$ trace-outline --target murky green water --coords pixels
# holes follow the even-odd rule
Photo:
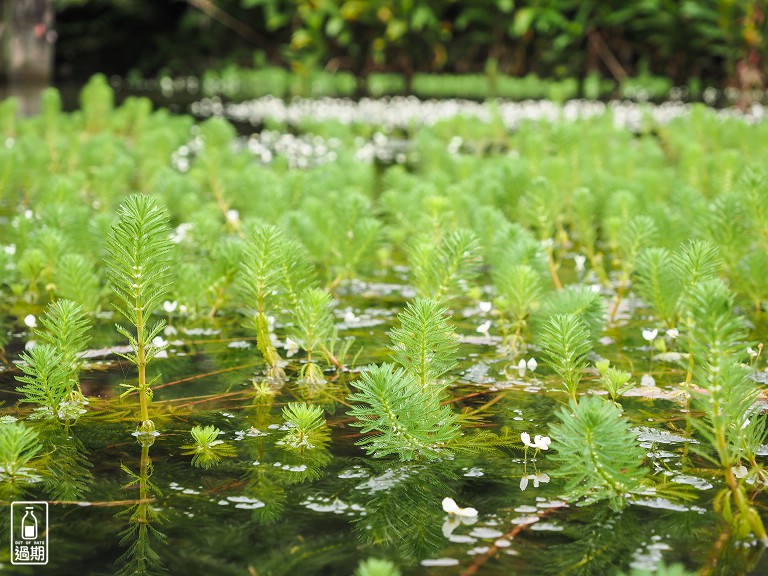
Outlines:
[[[655,473],[689,488],[689,500],[639,499],[618,512],[605,505],[571,506],[558,498],[561,485],[550,477],[546,458],[515,452],[461,455],[450,461],[411,463],[366,458],[354,442],[360,437],[345,413],[346,375],[316,391],[295,383],[295,377],[273,395],[258,393],[252,383],[264,369],[250,334],[232,323],[201,329],[171,319],[180,332],[171,340],[168,357],[155,362],[154,418],[161,433],[144,451],[134,438],[136,399],[118,400],[115,390],[132,372],[111,353],[94,359],[82,377],[85,394],[99,398],[71,432],[81,443],[79,464],[72,461],[72,441],[61,433],[52,443],[62,448],[52,456],[70,462],[73,480],[85,482],[83,501],[50,503],[50,563],[43,567],[14,567],[4,562],[3,571],[21,574],[113,574],[117,569],[140,570],[142,560],[157,553],[157,563],[173,574],[351,574],[362,558],[391,558],[405,574],[609,574],[679,562],[693,569],[720,558],[716,574],[766,573],[768,566],[758,545],[719,549],[720,525],[710,503],[721,480],[704,471],[695,476],[681,472],[684,458],[688,470],[695,459],[686,449],[690,439],[678,404],[668,399],[630,398],[623,403],[647,450],[648,463]],[[453,408],[483,416],[477,425],[497,431],[507,426],[517,438],[521,432],[544,433],[562,394],[550,392],[554,381],[543,366],[521,376],[500,351],[498,340],[482,337],[474,328],[483,320],[476,310],[456,308],[454,319],[464,336],[457,382],[452,389]],[[354,336],[363,347],[358,366],[386,358],[386,333],[401,302],[397,292],[385,298],[373,290],[367,299],[355,290],[337,308],[344,321],[342,336]],[[327,446],[301,454],[278,445],[284,433],[281,406],[297,399],[310,399],[325,406],[333,438]],[[193,423],[217,425],[238,454],[207,470],[190,467],[190,457],[181,455]],[[597,352],[620,349],[628,356],[611,360],[645,371],[651,359],[635,325],[617,331]],[[449,518],[440,506],[446,496],[480,511],[476,519]],[[657,381],[662,391],[676,376],[672,369]],[[141,545],[134,558],[118,560],[137,541]],[[13,381],[5,375],[3,389],[13,389]],[[137,527],[149,526],[146,540]],[[138,523],[132,512],[147,520]]]

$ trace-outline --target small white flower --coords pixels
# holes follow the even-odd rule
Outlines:
[[[753,358],[757,357],[758,354],[759,353],[752,348],[750,346],[748,349],[747,347],[747,352],[750,357]]]
[[[741,430],[743,430],[749,426],[751,422],[751,420],[750,419],[746,419],[742,425],[741,428]]]
[[[533,483],[534,488],[538,488],[540,483],[547,483],[551,480],[548,475],[544,473],[539,473],[539,474],[523,476],[520,482],[520,487],[521,491],[525,491],[528,485],[530,479]]]
[[[287,357],[291,357],[299,351],[299,347],[297,343],[289,337],[285,338],[284,349],[285,347]]]
[[[671,329],[666,330],[666,334],[669,338],[673,340],[678,338],[679,336],[679,331],[676,327]]]
[[[479,514],[475,508],[460,508],[452,498],[447,497],[442,500],[442,507],[444,511],[450,515],[461,517],[475,517]]]
[[[163,338],[164,337],[158,335],[158,336],[154,337],[152,341],[152,345],[158,348],[162,348],[168,344],[168,341]]]
[[[36,346],[36,342],[35,340],[31,340],[26,342],[24,347],[26,352],[27,351],[31,350]]]
[[[357,322],[358,318],[354,313],[354,311],[350,308],[349,308],[345,311],[344,318],[344,322],[347,323],[352,323]]]
[[[654,330],[643,330],[642,333],[643,338],[647,341],[651,342],[656,338],[658,334],[658,330],[656,329],[652,329]]]
[[[232,224],[236,224],[239,223],[239,211],[232,209],[231,209],[226,212],[226,218],[228,222]]]
[[[532,443],[530,436],[526,431],[521,434],[521,439],[525,446],[542,450],[548,450],[549,445],[551,444],[551,440],[548,436],[536,435]]]
[[[37,327],[37,323],[36,318],[33,314],[28,314],[24,319],[24,323],[27,327],[32,328],[33,328]]]
[[[748,469],[743,465],[741,465],[737,467],[732,467],[731,469],[735,477],[740,479],[746,477],[748,473]]]
[[[527,361],[526,365],[528,370],[533,371],[535,371],[538,365],[537,360],[536,362],[535,358],[532,358]]]
[[[174,336],[178,334],[178,332],[177,328],[171,325],[169,325],[165,327],[164,331],[164,335],[167,336]]]
[[[176,227],[175,231],[171,234],[170,239],[172,243],[179,244],[186,238],[187,234],[193,227],[193,223],[181,223]]]
[[[34,213],[32,210],[28,209],[27,208],[24,212],[24,217],[29,220],[33,219],[34,217]]]
[[[15,255],[16,251],[16,245],[14,244],[10,244],[4,247],[4,252],[9,255]]]
[[[169,314],[173,313],[177,308],[178,304],[177,300],[172,302],[167,300],[163,302],[163,307],[165,311]]]
[[[526,363],[524,359],[521,359],[518,364],[517,369],[518,367],[518,373],[520,378],[522,378],[525,374],[527,367],[526,368]]]
[[[653,387],[656,385],[655,380],[653,376],[649,374],[644,374],[641,378],[641,387]]]
[[[575,266],[575,271],[578,272],[583,272],[585,268],[586,256],[578,254],[574,256]]]
[[[476,331],[487,336],[489,335],[489,329],[491,325],[491,321],[489,320],[479,325],[476,329]]]
[[[490,302],[482,301],[478,303],[478,307],[481,312],[486,313],[490,312],[492,308],[492,303]]]

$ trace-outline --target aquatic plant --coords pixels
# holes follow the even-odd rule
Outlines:
[[[456,415],[452,413],[449,406],[441,405],[439,395],[430,391],[424,391],[422,384],[402,368],[397,368],[388,363],[373,367],[352,384],[357,391],[347,398],[354,407],[347,413],[357,419],[351,425],[360,428],[363,434],[372,433],[357,442],[370,456],[381,457],[396,453],[402,461],[412,460],[418,457],[435,458],[450,454],[450,449],[446,445],[461,434]]]
[[[153,440],[151,436],[141,443],[141,454],[138,473],[134,473],[126,465],[121,465],[121,469],[129,476],[130,480],[123,488],[125,489],[138,487],[139,498],[126,509],[115,515],[119,518],[128,517],[128,526],[121,532],[119,544],[128,548],[114,563],[119,567],[115,573],[120,576],[126,576],[138,574],[165,574],[167,571],[156,549],[157,545],[164,546],[167,541],[166,536],[153,525],[161,522],[159,510],[149,505],[155,495],[161,494],[157,487],[150,479],[154,470],[149,453]]]
[[[274,317],[280,314],[284,300],[296,305],[299,293],[313,284],[312,275],[307,273],[308,265],[302,256],[302,252],[292,243],[288,241],[276,226],[262,225],[247,230],[244,251],[244,258],[241,263],[241,272],[238,285],[246,300],[250,315],[247,323],[256,329],[257,345],[268,366],[268,378],[278,384],[285,379],[285,374],[281,366],[281,360],[270,335],[270,316]]]
[[[564,391],[569,395],[572,401],[576,403],[576,393],[584,368],[588,366],[587,358],[591,350],[591,343],[588,329],[585,323],[575,314],[560,314],[551,317],[543,326],[538,341],[544,360],[561,378]]]
[[[280,442],[284,445],[293,449],[303,451],[325,446],[330,438],[330,432],[326,424],[323,410],[320,406],[303,403],[291,403],[282,409],[283,418],[290,429]]]
[[[614,404],[599,397],[581,397],[577,403],[573,402],[568,407],[561,407],[557,414],[559,422],[551,427],[550,432],[554,454],[548,457],[548,461],[558,465],[551,473],[566,480],[564,491],[572,499],[586,498],[589,503],[608,499],[612,507],[622,507],[626,502],[626,496],[640,491],[648,472],[642,465],[645,451],[640,445],[626,418],[622,417],[621,412]]]
[[[218,438],[222,433],[219,429],[212,425],[204,426],[195,425],[190,431],[194,444],[181,446],[184,455],[192,455],[193,457],[191,462],[193,466],[207,469],[219,464],[223,458],[236,456],[237,452],[234,446],[225,441]]]
[[[16,376],[17,381],[25,385],[16,389],[24,396],[20,401],[38,405],[32,417],[43,419],[58,419],[68,424],[78,419],[85,411],[86,401],[80,388],[78,374],[83,362],[82,356],[90,339],[89,333],[90,324],[81,307],[72,301],[60,300],[51,304],[40,318],[42,329],[36,328],[34,332],[39,341],[29,352],[22,353],[18,364],[24,376]]]
[[[602,385],[613,402],[617,405],[621,396],[635,386],[635,382],[630,380],[633,374],[611,366],[608,360],[595,362],[595,366],[601,376],[600,380]]]
[[[316,351],[324,356],[328,362],[338,364],[338,360],[330,353],[331,342],[337,338],[332,310],[332,298],[328,292],[318,288],[308,288],[301,291],[296,297],[295,307],[290,311],[296,325],[289,331],[294,338],[306,352],[306,361],[303,365],[300,372],[300,378],[310,385],[317,385],[325,383],[325,378],[313,355]]]
[[[83,355],[91,339],[89,332],[92,326],[87,317],[82,306],[70,300],[59,300],[49,305],[45,312],[39,319],[43,329],[35,329],[35,334],[40,342],[52,346],[61,356],[63,366],[74,382],[74,387],[80,392],[78,374],[83,362]]]
[[[57,296],[77,302],[89,313],[93,313],[98,309],[101,298],[101,291],[100,278],[94,271],[93,264],[82,255],[74,254],[65,254],[57,264],[53,279]]]
[[[444,389],[451,382],[446,376],[457,364],[458,339],[446,316],[447,310],[437,300],[426,298],[417,298],[407,304],[406,309],[398,315],[401,326],[393,328],[390,333],[392,358],[398,364],[421,385],[422,390],[432,392]]]
[[[140,432],[152,433],[156,427],[150,418],[148,406],[152,396],[152,391],[146,377],[146,365],[163,349],[163,345],[157,345],[154,340],[162,331],[166,324],[164,320],[158,320],[150,325],[152,314],[166,297],[169,286],[169,267],[172,244],[169,239],[168,218],[165,208],[152,197],[144,195],[130,195],[120,207],[117,221],[112,227],[107,242],[109,279],[118,301],[115,307],[135,328],[135,334],[117,323],[116,328],[119,333],[127,338],[133,352],[122,356],[138,368],[138,383],[127,387],[125,394],[137,391],[140,403]]]
[[[23,494],[34,484],[43,480],[45,469],[38,432],[20,422],[5,422],[0,425],[0,493],[4,499],[12,500]]]
[[[689,297],[692,351],[695,362],[694,379],[704,392],[694,392],[694,406],[703,412],[704,418],[688,417],[692,426],[706,441],[705,445],[693,446],[692,450],[722,470],[727,484],[718,492],[714,507],[732,527],[740,539],[752,534],[768,545],[768,535],[759,514],[752,504],[748,492],[762,490],[761,482],[754,481],[763,478],[762,468],[756,462],[757,451],[766,439],[766,424],[755,402],[759,393],[748,377],[748,372],[733,360],[744,347],[747,330],[746,320],[733,312],[733,296],[721,280],[703,280],[694,287]],[[746,483],[746,477],[754,478],[752,489]]]
[[[16,389],[24,396],[20,401],[38,405],[33,415],[37,418],[72,420],[78,417],[82,408],[82,402],[69,402],[70,394],[75,391],[75,382],[71,377],[71,372],[65,364],[62,354],[49,344],[42,344],[34,347],[29,353],[21,353],[19,367],[25,375],[16,377],[17,381],[25,384]],[[69,408],[71,403],[75,409],[73,413]]]
[[[637,263],[637,259],[641,250],[648,245],[657,233],[656,223],[650,217],[642,215],[631,219],[628,225],[621,225],[616,239],[617,252],[621,255],[619,284],[616,293],[616,298],[610,312],[610,321],[614,322],[628,283]]]
[[[540,330],[542,322],[547,320],[556,315],[571,314],[578,318],[588,327],[591,340],[598,340],[605,324],[606,306],[603,297],[589,286],[579,285],[570,285],[561,290],[551,292],[543,300],[535,318],[536,328]]]
[[[408,249],[408,261],[411,268],[411,276],[412,282],[419,296],[447,302],[466,290],[467,285],[478,275],[481,258],[480,245],[476,235],[468,230],[461,229],[446,234],[436,243],[432,237],[418,238]]]
[[[355,571],[354,576],[400,576],[401,572],[392,561],[372,558],[371,558],[361,561]]]
[[[498,295],[494,300],[495,304],[502,314],[505,321],[504,331],[512,333],[507,336],[513,355],[518,351],[525,335],[531,317],[539,305],[544,292],[540,276],[534,269],[527,265],[511,265],[513,266],[496,267],[493,274],[494,286]]]

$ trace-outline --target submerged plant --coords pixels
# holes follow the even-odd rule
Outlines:
[[[134,386],[129,386],[127,392],[135,391],[139,394],[141,423],[139,428],[141,432],[150,433],[154,431],[154,424],[150,418],[148,406],[153,394],[146,379],[146,366],[164,347],[154,342],[165,326],[165,320],[159,320],[151,324],[151,315],[165,299],[169,288],[169,264],[172,245],[169,239],[168,218],[166,211],[153,197],[142,195],[129,196],[119,210],[117,222],[113,225],[107,241],[109,279],[119,303],[114,306],[134,327],[135,333],[120,325],[116,325],[117,331],[127,338],[133,352],[122,356],[138,367],[138,383]]]
[[[448,301],[465,290],[467,285],[478,273],[481,256],[480,244],[474,232],[462,229],[446,234],[438,244],[430,237],[419,238],[408,251],[408,261],[411,267],[412,282],[419,296],[431,298],[437,301]]]
[[[0,423],[0,494],[6,499],[12,499],[24,493],[29,485],[42,481],[44,468],[39,454],[42,448],[37,432],[20,422]]]
[[[249,230],[246,236],[239,286],[246,299],[250,314],[249,323],[256,329],[257,345],[268,366],[268,379],[280,384],[285,378],[280,357],[271,338],[270,317],[274,318],[280,314],[284,303],[294,306],[298,304],[300,292],[313,285],[314,281],[304,255],[293,242],[289,241],[277,227],[269,225],[262,225]]]
[[[566,479],[565,493],[569,498],[578,499],[584,497],[590,502],[608,499],[613,507],[622,507],[626,496],[639,491],[648,472],[642,466],[645,450],[639,444],[630,424],[615,405],[599,397],[581,397],[577,405],[574,401],[567,407],[561,407],[557,415],[560,422],[552,426],[550,432],[556,452],[548,459],[559,466],[553,473]]]
[[[695,381],[705,392],[694,392],[694,406],[703,413],[703,418],[689,418],[691,425],[707,443],[699,446],[691,446],[693,450],[723,471],[725,484],[716,497],[715,508],[732,527],[739,538],[744,538],[751,533],[768,545],[768,535],[761,518],[749,495],[764,487],[764,473],[756,460],[758,451],[766,439],[766,424],[756,403],[759,393],[748,376],[748,371],[733,361],[745,347],[747,322],[733,312],[733,296],[721,280],[707,280],[697,284],[690,293],[691,339],[695,361]],[[752,478],[753,487],[748,487],[746,480]]]
[[[330,342],[336,338],[332,308],[332,299],[329,293],[319,288],[307,288],[297,295],[297,301],[292,312],[295,325],[291,333],[307,354],[306,362],[302,367],[300,375],[305,382],[311,385],[324,384],[325,380],[322,372],[315,359],[318,354],[323,355],[329,363],[334,361],[338,362],[329,351]]]
[[[493,277],[494,285],[498,295],[495,302],[509,326],[509,331],[512,332],[510,345],[514,354],[518,352],[519,344],[523,339],[529,321],[533,313],[539,304],[544,292],[540,275],[534,269],[527,265],[514,265],[495,269]]]
[[[601,378],[601,382],[604,388],[613,402],[617,404],[620,397],[635,386],[635,382],[631,381],[631,373],[610,366],[608,360],[604,360],[596,363],[596,367]]]
[[[444,314],[448,311],[436,300],[425,298],[418,298],[407,304],[406,309],[397,316],[402,325],[393,329],[390,334],[393,360],[398,364],[419,383],[422,389],[426,391],[436,386],[441,391],[450,381],[445,377],[457,364],[458,341],[453,328]]]
[[[588,328],[575,314],[560,314],[551,317],[543,326],[539,339],[539,344],[544,360],[558,375],[562,380],[563,388],[569,395],[572,401],[576,402],[576,393],[584,368],[588,366],[587,358],[591,351],[591,343]]]
[[[83,355],[91,338],[89,332],[91,325],[81,305],[69,300],[58,300],[50,305],[40,319],[40,323],[43,329],[36,329],[35,334],[39,341],[52,346],[61,356],[63,367],[69,374],[77,391],[80,392],[78,374],[83,362]]]
[[[210,425],[205,427],[196,425],[190,431],[194,444],[181,446],[184,455],[193,455],[192,462],[193,466],[207,469],[220,463],[223,458],[236,456],[236,449],[230,444],[218,438],[222,432],[214,426]]]
[[[399,576],[402,574],[395,564],[388,560],[370,558],[360,562],[355,571],[354,576]]]
[[[282,413],[289,430],[280,443],[290,448],[301,451],[313,449],[319,447],[324,447],[330,439],[330,434],[324,416],[323,410],[320,406],[303,403],[291,403],[283,409]]]
[[[352,384],[358,391],[350,396],[348,400],[355,407],[347,413],[358,419],[350,425],[361,428],[363,434],[374,433],[357,442],[372,456],[381,457],[396,453],[403,462],[420,457],[435,458],[451,453],[445,445],[459,436],[460,430],[456,417],[447,405],[440,405],[440,397],[436,394],[424,391],[421,383],[401,368],[385,363],[362,374],[361,379]]]

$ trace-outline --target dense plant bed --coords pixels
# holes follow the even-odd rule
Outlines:
[[[303,134],[263,133],[240,139],[227,121],[217,117],[198,124],[131,98],[117,109],[104,78],[96,78],[82,91],[82,110],[65,115],[56,90],[46,91],[40,117],[16,119],[13,100],[0,106],[0,245],[4,407],[0,419],[0,484],[4,500],[50,501],[50,573],[68,573],[84,563],[94,572],[151,573],[351,574],[442,573],[644,573],[662,562],[683,564],[667,572],[761,573],[765,500],[764,336],[768,270],[767,125],[695,106],[670,119],[646,109],[630,127],[617,125],[611,110],[582,117],[501,122],[458,115],[404,129],[305,118]]]

